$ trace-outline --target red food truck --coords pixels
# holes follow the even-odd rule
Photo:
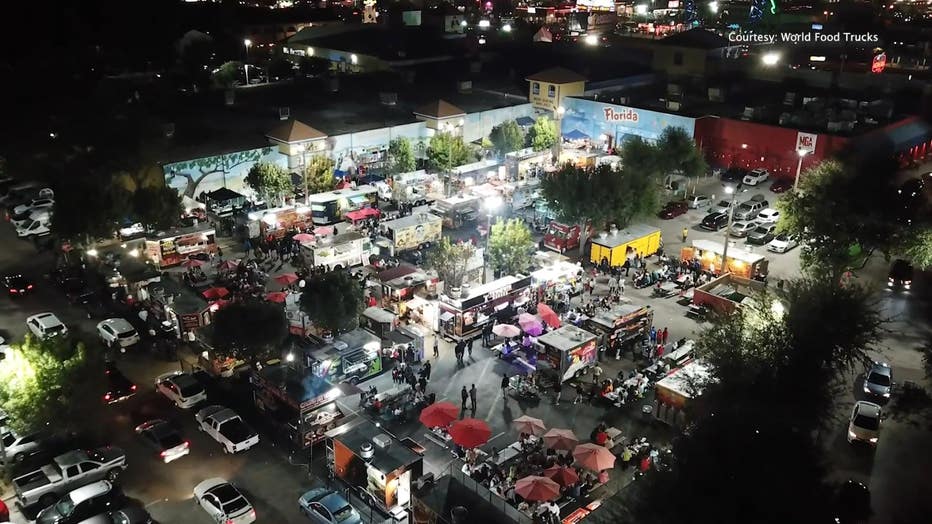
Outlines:
[[[546,248],[562,253],[579,248],[580,242],[581,229],[580,225],[569,225],[556,221],[551,221],[545,234],[543,241]],[[586,228],[591,228],[587,223]]]

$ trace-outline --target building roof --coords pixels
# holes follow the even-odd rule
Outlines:
[[[322,139],[327,137],[326,134],[295,119],[291,119],[283,123],[267,133],[267,137],[281,142],[290,143],[294,143]]]
[[[221,202],[238,199],[244,199],[245,196],[237,192],[225,187],[209,192],[206,196],[209,200]]]
[[[586,81],[587,78],[569,69],[561,67],[553,67],[528,76],[525,80],[544,82],[554,84],[563,84]]]
[[[604,238],[599,234],[594,236],[592,240],[593,244],[609,248],[614,248],[651,234],[661,232],[658,228],[651,226],[640,224],[633,224],[624,229],[618,230],[613,233],[607,233]]]
[[[365,444],[371,445],[373,454],[371,459],[365,461],[371,466],[377,469],[384,474],[408,467],[423,459],[420,455],[405,445],[405,443],[390,435],[371,422],[360,417],[333,432],[332,438],[347,447],[358,457],[362,458],[362,449]],[[390,442],[388,446],[383,448],[373,442],[373,438],[378,436]]]
[[[728,47],[732,45],[726,38],[713,32],[700,28],[695,28],[687,31],[678,33],[662,39],[659,43],[666,45],[710,50]]]
[[[465,111],[454,105],[441,99],[422,105],[413,112],[416,115],[440,119],[461,116],[465,116]]]

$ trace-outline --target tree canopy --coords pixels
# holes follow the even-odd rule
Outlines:
[[[925,270],[932,269],[932,225],[923,225],[916,229],[912,234],[907,236],[902,253],[908,259],[918,268]]]
[[[158,187],[145,187],[137,189],[132,195],[132,202],[135,216],[141,223],[150,228],[165,229],[177,225],[181,217],[183,209],[178,193],[170,187],[162,186]]]
[[[436,270],[446,289],[462,287],[466,276],[469,260],[475,255],[476,249],[474,245],[468,242],[451,242],[449,238],[444,236],[428,256],[427,263],[429,268]]]
[[[407,138],[401,137],[390,140],[388,151],[388,170],[389,174],[394,175],[410,172],[415,170],[416,164],[413,149],[410,142]]]
[[[513,120],[508,120],[492,128],[489,138],[495,151],[500,157],[506,154],[523,148],[525,143],[525,135],[520,126]]]
[[[438,132],[431,137],[427,150],[427,159],[428,165],[432,170],[441,171],[448,171],[455,167],[468,163],[470,159],[470,151],[463,141],[462,137],[453,135],[449,133],[442,133]]]
[[[545,115],[539,117],[530,128],[527,134],[527,144],[535,151],[543,151],[553,146],[559,138],[559,132],[554,121]]]
[[[653,147],[657,154],[653,155],[656,160],[661,175],[672,174],[676,173],[691,177],[703,176],[708,171],[708,167],[692,136],[684,129],[680,127],[666,127],[657,140]]]
[[[272,205],[276,205],[284,202],[285,197],[293,193],[293,186],[290,175],[286,170],[277,164],[269,162],[257,162],[250,169],[245,179],[247,184],[265,201]]]
[[[213,73],[212,78],[214,84],[221,88],[231,88],[239,78],[239,70],[242,64],[239,62],[231,61],[223,64]]]
[[[333,190],[335,184],[334,179],[334,161],[327,156],[321,155],[314,155],[309,159],[305,168],[304,175],[307,181],[307,193],[310,195]]]
[[[212,340],[215,348],[225,354],[252,360],[259,359],[283,342],[288,334],[288,323],[282,306],[275,303],[257,301],[235,302],[220,309],[212,316]]]
[[[364,309],[363,290],[362,285],[348,273],[343,271],[331,271],[323,274],[313,275],[308,278],[300,299],[301,308],[316,326],[337,333],[353,329],[358,323],[358,318]]]
[[[530,231],[521,219],[510,219],[506,221],[500,221],[492,225],[489,238],[488,255],[494,269],[504,274],[525,273],[530,266],[531,257],[535,244]]]
[[[97,238],[105,238],[112,235],[116,225],[132,214],[131,199],[127,191],[113,182],[109,177],[98,176],[88,173],[83,176],[64,177],[54,187],[56,198],[55,211],[51,218],[51,229],[60,238],[82,243]]]

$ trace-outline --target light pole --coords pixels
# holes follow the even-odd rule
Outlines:
[[[249,49],[252,45],[252,41],[248,38],[243,40],[245,50],[244,69],[245,69],[246,85],[250,84],[249,83],[248,74],[248,55]]]
[[[441,124],[441,132],[449,135],[447,140],[448,144],[447,149],[447,155],[446,168],[447,174],[446,176],[447,182],[445,190],[445,196],[449,196],[452,188],[453,168],[452,154],[453,144],[453,132],[455,128],[454,124],[450,122],[445,122]]]
[[[484,257],[486,260],[490,260],[489,250],[491,234],[492,217],[496,210],[501,206],[503,202],[501,196],[493,195],[485,199],[484,206],[487,211],[488,222],[487,223],[487,230],[485,250]],[[487,273],[488,267],[483,273],[483,283],[486,283],[487,279]]]
[[[562,151],[562,119],[566,109],[561,105],[556,108],[554,112],[555,116],[556,137],[554,145],[554,151],[555,163],[559,164]]]
[[[798,162],[795,176],[794,181],[794,187],[793,185],[794,192],[797,192],[799,180],[801,172],[801,168],[804,157],[810,152],[802,149],[797,149],[798,158]]]
[[[724,190],[726,194],[730,194],[731,196],[729,203],[728,219],[724,237],[724,243],[721,267],[721,274],[724,275],[727,269],[727,257],[729,245],[729,233],[732,226],[734,210],[734,203],[737,192],[734,186],[725,186]]]
[[[301,161],[301,173],[303,182],[304,196],[304,204],[308,205],[309,200],[308,199],[308,178],[306,154],[307,148],[307,144],[299,144],[300,157]]]

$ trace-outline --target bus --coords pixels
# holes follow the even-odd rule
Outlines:
[[[309,196],[308,203],[311,207],[313,223],[317,225],[328,225],[341,222],[345,213],[358,210],[367,207],[377,207],[378,189],[373,185],[363,185],[356,188],[350,188],[320,193]]]

